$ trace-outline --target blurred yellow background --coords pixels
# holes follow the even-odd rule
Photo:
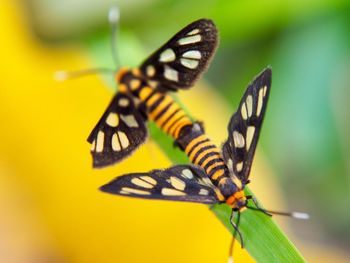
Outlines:
[[[68,9],[66,0],[62,5],[48,1],[1,1],[0,6],[1,39],[0,44],[0,118],[2,125],[0,134],[0,262],[8,263],[67,262],[226,262],[230,235],[205,205],[123,198],[100,193],[97,188],[118,175],[130,172],[139,172],[170,166],[169,162],[152,139],[127,160],[108,169],[96,170],[91,169],[90,145],[85,140],[107,105],[113,93],[107,81],[99,76],[91,76],[62,83],[55,82],[52,77],[56,70],[95,67],[101,58],[96,57],[94,50],[103,48],[106,56],[111,53],[107,42],[100,42],[106,45],[93,44],[95,39],[103,39],[108,33],[105,17],[110,1],[104,1],[95,13],[91,11],[98,5],[93,1],[89,9],[86,1],[78,1],[65,21],[74,22],[75,13],[78,26],[57,25]],[[138,6],[139,1],[132,1],[127,11],[128,4],[121,2],[122,18],[125,9],[125,23],[120,41],[121,49],[128,45],[122,41],[133,37],[141,48],[151,52],[186,23],[203,16],[213,17],[222,32],[221,39],[222,45],[208,75],[208,82],[203,81],[190,91],[181,92],[180,99],[197,119],[204,121],[209,136],[219,145],[225,138],[227,123],[247,83],[265,66],[270,63],[276,68],[270,106],[267,111],[267,119],[261,135],[263,141],[259,146],[253,167],[251,188],[267,208],[309,210],[314,217],[309,222],[295,223],[293,228],[289,228],[286,219],[276,219],[309,262],[347,262],[346,241],[349,241],[346,205],[349,197],[349,120],[342,119],[349,113],[344,96],[349,95],[348,87],[350,58],[348,42],[341,42],[337,52],[338,57],[345,56],[335,78],[330,79],[326,86],[338,87],[337,92],[324,91],[321,95],[311,88],[318,76],[307,76],[309,63],[301,63],[289,70],[296,62],[287,48],[295,39],[287,32],[320,25],[326,10],[337,12],[342,9],[342,0],[332,4],[328,1],[312,2],[304,8],[288,5],[277,5],[275,0],[261,6],[269,10],[266,15],[274,16],[282,7],[296,17],[292,24],[287,20],[259,20],[263,24],[250,21],[249,6],[240,1],[232,5],[240,17],[233,17],[232,21],[247,21],[242,30],[230,29],[227,7],[231,4],[215,4],[217,8],[201,15],[197,9],[193,17],[186,8],[186,1],[147,1]],[[292,128],[284,123],[274,124],[293,115],[303,116],[305,110],[314,112],[317,96],[324,96],[331,106],[326,113],[330,116],[326,124],[332,123],[336,132],[324,136],[323,125],[304,133],[302,124],[309,125],[306,121],[299,123],[291,120]],[[304,145],[318,137],[332,139],[336,133],[341,155],[319,145],[315,151],[326,151],[324,159],[310,151],[299,153],[297,148],[290,148],[293,143]],[[302,79],[308,79],[306,86],[297,88],[306,93],[292,94],[289,90],[279,89],[285,76],[297,68],[296,75],[301,77],[291,84],[300,85]],[[317,204],[311,197],[326,196],[331,193],[342,198],[332,207],[322,201]],[[335,216],[338,228],[321,230],[330,226],[323,219],[323,214],[342,212],[344,217]],[[168,15],[169,27],[162,28],[166,17],[160,26],[155,22],[158,12],[172,10]],[[236,262],[254,262],[247,253],[236,246]],[[300,102],[298,111],[286,107],[285,115],[279,115],[288,100]],[[305,166],[302,170],[312,178],[292,175],[296,168]],[[247,49],[260,49],[259,64]],[[326,174],[334,174],[334,180],[348,179],[332,186]],[[279,42],[266,41],[267,37],[277,39],[280,28],[285,29]],[[320,36],[333,38],[343,31],[322,35],[322,30],[318,28]],[[182,9],[185,15],[178,23],[173,20]],[[300,137],[289,137],[287,131],[294,129]],[[313,163],[297,159],[300,154],[303,158],[318,159]],[[254,32],[248,31],[256,26],[262,30],[255,32],[259,40],[254,39]],[[130,63],[139,62],[144,58],[136,54]],[[313,62],[338,64],[327,56],[324,61]],[[89,32],[81,21],[88,21],[85,26],[104,33]],[[238,59],[231,65],[228,59],[233,53]],[[338,21],[329,19],[326,26],[332,27]],[[144,22],[139,28],[141,9],[144,13]],[[298,191],[288,188],[292,181]],[[310,108],[302,108],[305,99]],[[316,13],[306,13],[317,6]],[[304,188],[299,188],[305,181],[309,181]],[[320,48],[320,57],[326,51]],[[272,137],[277,132],[280,139]],[[279,55],[286,61],[279,62]],[[311,22],[304,13],[310,14]],[[283,139],[290,142],[283,145]],[[316,161],[318,169],[313,169]],[[194,1],[190,5],[193,11]],[[277,157],[283,155],[282,161]]]

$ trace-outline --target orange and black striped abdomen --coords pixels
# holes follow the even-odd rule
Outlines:
[[[192,125],[193,123],[187,115],[181,108],[173,99],[172,97],[166,94],[158,92],[151,88],[147,86],[140,87],[139,96],[141,101],[146,107],[147,113],[150,119],[154,121],[158,127],[171,136],[176,139],[178,138],[181,131],[185,126]]]
[[[216,186],[219,183],[220,179],[226,176],[226,169],[227,169],[219,150],[208,138],[198,123],[194,123],[191,127],[186,128],[182,133],[178,139],[177,142],[180,146],[185,152],[188,156],[192,163],[201,166],[205,171]]]

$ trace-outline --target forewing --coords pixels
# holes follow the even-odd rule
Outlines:
[[[109,183],[100,188],[101,191],[113,194],[140,198],[166,200],[183,201],[210,204],[218,203],[219,201],[216,195],[216,191],[218,191],[214,185],[213,186],[204,171],[199,167],[191,165],[179,165],[163,170],[154,170],[148,173],[137,173],[129,174],[118,177]]]
[[[238,109],[231,118],[228,128],[228,138],[223,147],[223,155],[227,165],[232,174],[236,176],[244,183],[247,181],[250,171],[263,120],[267,104],[270,91],[272,73],[271,68],[267,68],[261,74],[260,73],[248,87],[241,101]]]
[[[138,146],[144,142],[147,137],[147,131],[145,125],[145,119],[143,116],[135,106],[132,100],[127,94],[117,93],[100,120],[93,130],[88,138],[88,142],[92,144],[91,152],[93,159],[93,167],[99,168],[119,162],[132,153]]]
[[[140,67],[142,72],[148,79],[160,84],[160,88],[167,90],[185,89],[193,86],[195,81],[206,68],[215,51],[217,44],[217,30],[212,20],[204,19],[200,19],[190,24],[184,28],[173,37],[164,45],[150,56]]]

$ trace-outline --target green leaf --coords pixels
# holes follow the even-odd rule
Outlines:
[[[270,217],[260,212],[249,210],[245,210],[241,216],[241,221],[239,228],[244,238],[245,248],[257,262],[291,262],[295,263],[300,262],[306,262],[299,252]],[[173,139],[157,128],[155,124],[150,122],[149,127],[151,136],[174,164],[185,163],[189,162],[187,156],[177,148],[175,148]],[[86,42],[90,53],[100,64],[106,56],[106,51],[109,47],[108,37],[101,36],[94,38],[89,38]],[[129,34],[124,34],[125,38],[121,37],[124,42],[123,46],[119,47],[121,52],[122,61],[128,58],[135,62],[135,51],[138,55],[143,52],[134,48],[141,45]],[[231,208],[224,204],[220,205],[213,205],[210,209],[226,227],[233,234],[233,228],[230,223],[230,219],[232,211]],[[125,48],[130,46],[134,47],[133,49]],[[247,193],[250,193],[249,189],[245,189]],[[102,49],[103,42],[106,48]]]

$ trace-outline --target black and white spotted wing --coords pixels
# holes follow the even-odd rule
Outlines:
[[[118,177],[109,183],[101,187],[100,190],[108,193],[126,196],[150,199],[182,201],[210,204],[218,203],[219,201],[216,195],[217,188],[212,184],[203,170],[199,167],[191,165],[179,165],[163,170],[154,170],[148,173],[137,173],[129,174]]]
[[[215,51],[217,44],[217,30],[213,22],[207,19],[200,19],[190,24],[184,28],[173,37],[164,45],[150,56],[141,66],[141,70],[146,77],[159,83],[159,87],[164,89],[165,91],[170,90],[185,89],[193,86],[195,81],[206,68]]]
[[[232,117],[228,126],[228,138],[222,147],[224,159],[230,171],[240,180],[245,184],[249,176],[250,171],[263,120],[268,100],[271,84],[271,79],[272,73],[271,68],[267,68],[255,78],[253,82],[248,87],[240,103],[237,111]]]
[[[145,119],[135,106],[132,100],[127,94],[117,93],[100,120],[93,130],[88,138],[88,142],[92,144],[91,153],[93,157],[93,167],[102,167],[116,163],[120,161],[129,155],[141,144],[147,139],[147,130],[145,124]]]

